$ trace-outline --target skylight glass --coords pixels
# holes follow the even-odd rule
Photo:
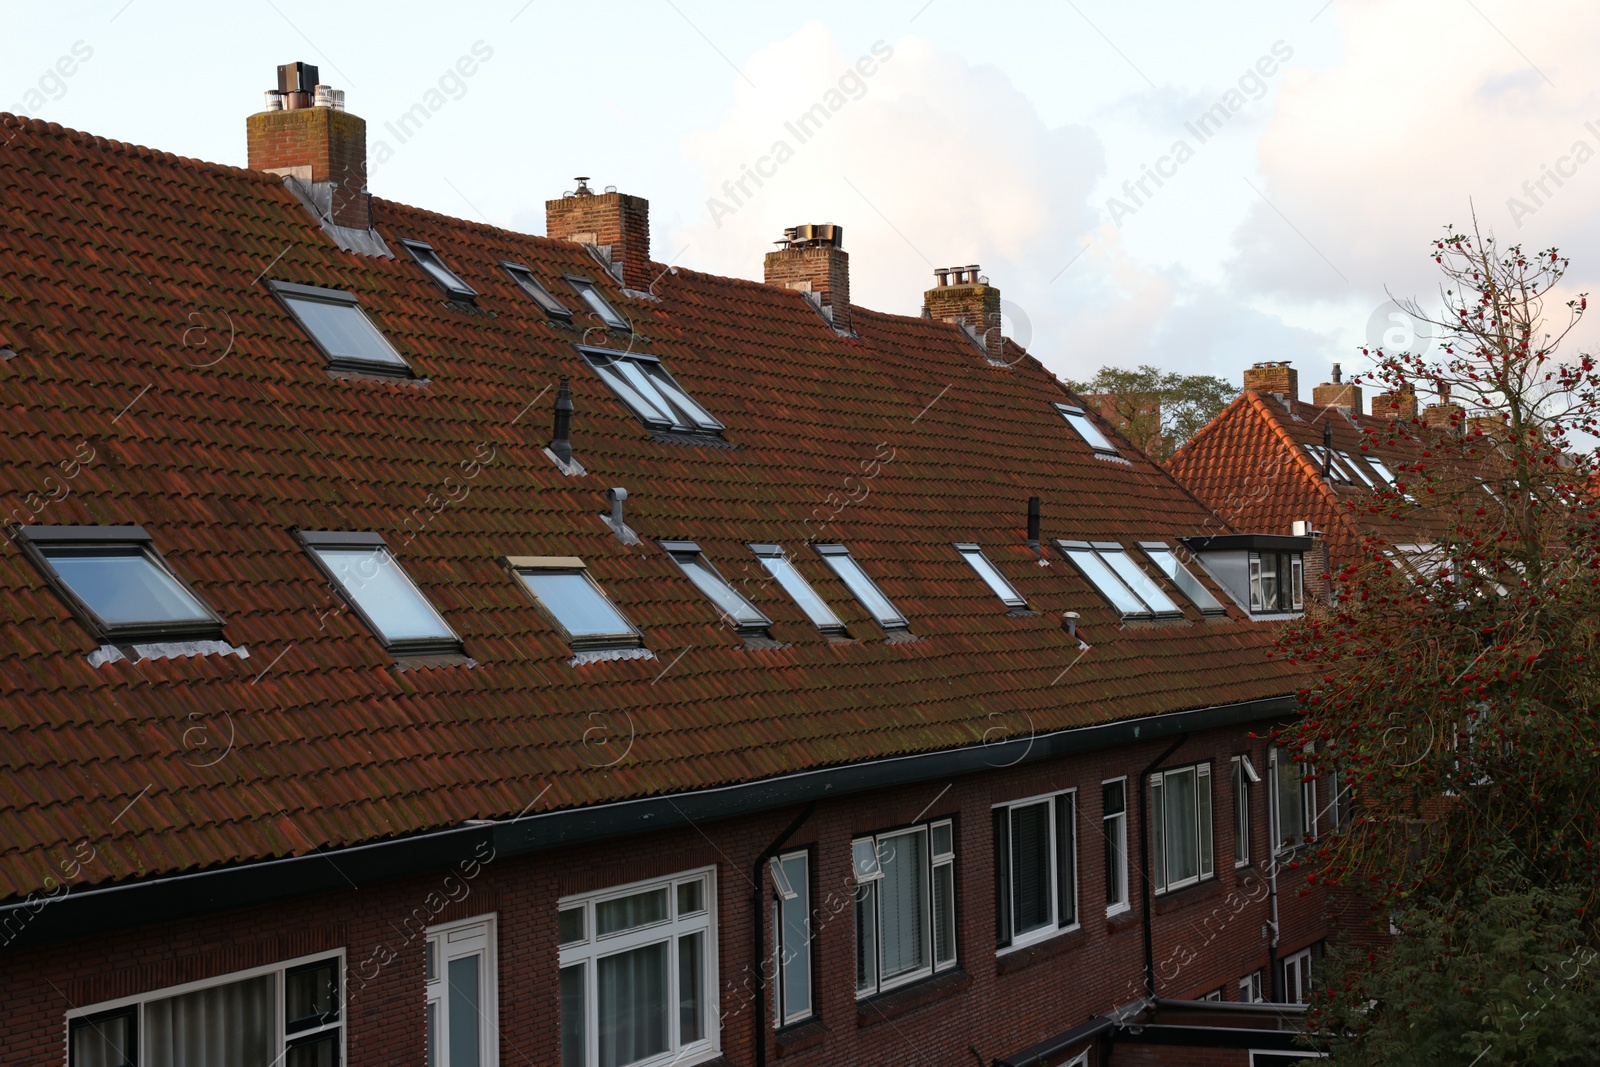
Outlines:
[[[1364,467],[1354,456],[1347,452],[1339,451],[1337,455],[1348,469],[1365,485],[1369,488],[1375,488],[1372,479],[1368,476]]]
[[[132,637],[219,631],[222,621],[167,569],[139,527],[35,527],[22,527],[18,535],[85,623],[101,637]]]
[[[1339,462],[1335,461],[1325,463],[1329,479],[1339,484],[1352,484],[1352,479]],[[1325,450],[1317,446],[1302,443],[1302,447],[1320,473],[1324,469],[1325,461]]]
[[[383,373],[410,375],[410,366],[372,323],[352,295],[339,291],[275,282],[271,286],[288,309],[293,313],[332,366],[338,369],[373,370]]]
[[[753,544],[749,546],[765,568],[796,603],[818,629],[825,632],[840,633],[844,631],[844,625],[831,608],[813,589],[778,544]]]
[[[1365,458],[1367,462],[1379,476],[1386,485],[1392,486],[1395,481],[1394,475],[1386,465],[1382,459],[1371,453],[1366,453]]]
[[[436,251],[428,244],[417,241],[405,240],[401,242],[427,274],[455,300],[474,301],[478,295],[476,291],[449,268],[444,263]]]
[[[592,281],[578,277],[568,276],[567,279],[577,293],[602,320],[611,328],[622,330],[631,330],[631,324],[610,304]]]
[[[909,624],[849,553],[844,545],[831,544],[815,546],[825,561],[881,626],[888,630],[905,629]]]
[[[1089,581],[1125,616],[1149,616],[1153,611],[1115,573],[1088,542],[1057,540],[1058,547]]]
[[[1113,455],[1120,455],[1119,451],[1086,414],[1083,409],[1070,405],[1057,403],[1054,406],[1079,436],[1097,452]]]
[[[1026,607],[1026,602],[1011,584],[983,554],[979,546],[975,544],[955,544],[955,549],[967,562],[1002,602],[1012,607]]]
[[[460,639],[427,600],[376,535],[311,533],[302,532],[301,538],[329,576],[392,653],[425,653],[459,650]]]
[[[725,427],[690,396],[654,357],[638,353],[614,352],[606,349],[582,348],[586,361],[643,422],[655,429],[692,433],[718,433]]]
[[[508,273],[523,291],[534,300],[547,315],[569,321],[573,312],[551,294],[527,267],[517,264],[507,262],[502,264]]]
[[[705,558],[698,546],[692,542],[662,542],[662,547],[681,568],[693,584],[717,607],[719,614],[741,632],[764,631],[770,624],[770,620],[732,587]]]
[[[1094,542],[1092,546],[1097,554],[1127,587],[1132,590],[1156,615],[1170,615],[1181,614],[1181,610],[1159,585],[1146,574],[1120,544]]]
[[[1162,542],[1140,542],[1140,547],[1162,573],[1166,575],[1203,613],[1219,613],[1225,610],[1223,606],[1182,562],[1170,546]]]
[[[509,562],[531,594],[576,646],[636,646],[639,642],[639,633],[605,595],[589,575],[581,559],[564,558],[512,558]]]

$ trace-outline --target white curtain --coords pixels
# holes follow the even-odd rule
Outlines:
[[[597,967],[599,1059],[601,1067],[621,1067],[666,1051],[668,1047],[668,942],[662,942],[599,959]]]
[[[74,1026],[71,1033],[72,1047],[71,1062],[78,1067],[120,1067],[135,1062],[129,1039],[131,1016],[122,1015]]]
[[[1196,775],[1192,769],[1178,772],[1168,772],[1165,776],[1165,827],[1167,867],[1166,874],[1168,885],[1195,878],[1199,873],[1197,832]]]
[[[926,843],[925,832],[919,831],[887,839],[880,850],[883,878],[880,884],[882,976],[885,980],[926,967],[926,943],[929,930]]]
[[[148,1003],[143,1011],[150,1067],[271,1067],[279,1053],[273,1046],[276,1027],[274,975],[265,976]]]

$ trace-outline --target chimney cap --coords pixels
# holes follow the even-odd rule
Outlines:
[[[1331,382],[1337,384],[1342,382],[1342,372],[1340,364],[1335,361],[1332,365]]]
[[[576,188],[571,195],[578,196],[588,196],[593,195],[587,184],[589,180],[589,176],[577,176],[573,179],[578,183]]]
[[[843,226],[829,222],[821,224],[804,224],[784,228],[784,240],[779,243],[786,247],[829,247],[842,248]]]
[[[283,93],[294,92],[312,93],[320,80],[317,66],[301,62],[278,65],[278,90]]]
[[[979,264],[970,264],[963,266],[955,266],[933,269],[939,286],[944,287],[952,285],[987,284],[988,279],[978,273],[981,268]],[[949,280],[951,276],[955,276],[953,282]]]

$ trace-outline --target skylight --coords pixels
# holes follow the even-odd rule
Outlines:
[[[1325,463],[1325,451],[1319,447],[1309,444],[1302,443],[1302,447],[1320,473],[1325,466],[1329,479],[1339,484],[1352,484],[1352,480],[1348,472],[1344,470],[1341,464],[1335,461]]]
[[[606,299],[593,282],[585,278],[569,275],[565,278],[578,294],[601,319],[611,328],[621,330],[631,330],[631,324]]]
[[[818,553],[858,600],[885,630],[906,630],[909,624],[849,553],[847,548],[840,544],[824,544],[815,546]]]
[[[1366,453],[1364,457],[1368,463],[1383,481],[1387,485],[1392,486],[1395,481],[1394,475],[1386,465],[1382,459],[1371,453]]]
[[[975,544],[955,544],[954,548],[967,562],[1003,603],[1014,608],[1026,608],[1026,602],[1011,584],[983,554],[979,546]]]
[[[846,628],[831,608],[812,588],[778,544],[750,544],[750,548],[765,568],[796,603],[818,629],[826,633],[843,633]]]
[[[400,243],[407,249],[422,268],[452,299],[470,302],[476,301],[478,293],[449,268],[431,246],[423,242],[403,239]]]
[[[1078,435],[1098,453],[1116,456],[1121,455],[1117,449],[1081,408],[1066,404],[1058,403],[1053,405]]]
[[[611,351],[607,349],[579,347],[587,362],[606,383],[645,424],[656,430],[706,434],[719,433],[725,426],[689,396],[665,369],[656,357],[640,353]]]
[[[1364,467],[1354,456],[1347,452],[1339,451],[1337,455],[1348,469],[1355,474],[1360,481],[1369,488],[1375,488],[1372,480],[1367,474]]]
[[[771,621],[730,585],[706,559],[696,543],[687,541],[661,541],[661,547],[682,569],[691,582],[716,606],[722,618],[729,622],[743,635],[764,633]]]
[[[392,376],[411,376],[411,368],[364,313],[355,296],[346,292],[274,281],[269,283],[273,292],[296,318],[322,352],[330,367],[337,370],[377,373]]]
[[[387,548],[381,535],[371,533],[299,531],[298,536],[321,568],[389,651],[396,656],[441,654],[461,651],[460,639],[413,583]]]
[[[1125,617],[1178,616],[1182,611],[1128,556],[1120,544],[1114,543],[1057,540],[1058,547],[1079,570]]]
[[[81,621],[100,639],[118,640],[219,633],[223,622],[167,567],[143,529],[135,526],[25,526],[18,529],[18,540]]]
[[[584,561],[576,557],[509,557],[506,562],[532,595],[540,608],[561,631],[574,649],[636,647],[642,642],[640,633],[608,598],[588,573]]]
[[[1165,542],[1139,542],[1140,547],[1161,573],[1165,575],[1204,613],[1221,613],[1225,611],[1224,607],[1181,561],[1174,550]]]
[[[502,266],[523,291],[549,316],[570,321],[573,312],[549,292],[528,267],[510,262],[502,262]]]

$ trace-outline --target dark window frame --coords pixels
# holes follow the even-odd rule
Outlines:
[[[1111,437],[1095,424],[1087,406],[1058,402],[1051,405],[1072,430],[1076,437],[1091,448],[1095,454],[1122,457]],[[1084,434],[1075,420],[1075,416],[1083,419],[1093,431],[1106,441],[1106,446],[1097,445]]]
[[[266,284],[281,306],[286,310],[323,357],[326,367],[331,371],[395,379],[415,379],[419,377],[408,359],[398,350],[366,312],[358,297],[346,291],[267,279]],[[398,362],[364,359],[332,353],[295,307],[293,301],[298,299],[351,308],[363,317],[394,354]]]
[[[633,325],[612,303],[593,279],[583,275],[565,274],[563,278],[587,308],[604,322],[607,328],[629,333],[633,332]],[[599,303],[603,307],[595,307],[595,301]],[[596,300],[589,300],[591,293]]]
[[[454,300],[466,303],[475,303],[480,294],[465,281],[457,271],[445,263],[439,252],[429,243],[416,239],[400,238],[399,243],[408,251],[427,277]],[[451,285],[428,269],[427,259],[431,259],[434,267],[453,278],[457,284]]]
[[[573,316],[573,311],[560,302],[539,279],[532,269],[523,264],[512,261],[502,260],[500,265],[523,292],[531,298],[547,317],[570,323]]]
[[[685,577],[718,613],[718,618],[742,636],[749,637],[770,637],[771,620],[747,597],[736,589],[719,571],[696,542],[685,540],[659,540],[658,545],[684,573]],[[726,590],[745,604],[761,621],[741,622],[730,614],[697,584],[689,575],[689,567],[680,556],[691,557],[721,584]]]
[[[1026,610],[1028,605],[1026,600],[993,561],[989,559],[977,543],[959,542],[951,545],[984,584],[1006,606],[1013,609]],[[1001,593],[993,586],[984,570],[985,566],[1000,582],[1010,590],[1009,596]]]
[[[507,556],[502,562],[539,613],[564,639],[574,652],[644,647],[643,632],[612,599],[590,573],[584,560],[578,557],[531,557]],[[580,574],[589,585],[629,628],[626,633],[575,635],[564,626],[552,609],[540,599],[522,578],[525,573],[563,574]]]
[[[813,543],[813,550],[824,559],[835,579],[842,583],[869,618],[888,634],[909,633],[910,628],[909,620],[881,587],[877,580],[870,575],[845,544],[838,542]],[[880,616],[857,591],[850,582],[830,560],[841,557],[847,559],[861,576],[894,613],[894,618]]]
[[[142,1003],[133,1003],[102,1012],[70,1019],[68,1027],[68,1067],[82,1067],[77,1056],[77,1047],[74,1038],[79,1030],[96,1027],[100,1022],[118,1018],[126,1018],[128,1022],[129,1055],[124,1062],[132,1067],[138,1067],[141,1038],[139,1027]]]
[[[295,530],[294,536],[327,581],[362,621],[376,641],[394,658],[464,654],[464,643],[444,615],[403,568],[382,534],[370,532],[320,531]],[[389,640],[384,636],[384,630],[365,610],[316,550],[320,548],[364,548],[381,549],[426,604],[431,608],[451,634],[451,638],[432,638]]]
[[[581,344],[575,346],[594,374],[641,423],[653,432],[709,439],[721,439],[726,426],[679,383],[658,357],[652,354],[617,350]],[[702,425],[694,421],[682,421],[676,411],[668,412],[673,421],[665,421],[651,417],[636,407],[610,377],[610,366],[626,361],[649,365],[688,401],[700,409],[716,427]],[[624,383],[630,391],[636,391],[623,374]],[[660,389],[653,381],[651,387]],[[648,404],[650,397],[642,397]]]

